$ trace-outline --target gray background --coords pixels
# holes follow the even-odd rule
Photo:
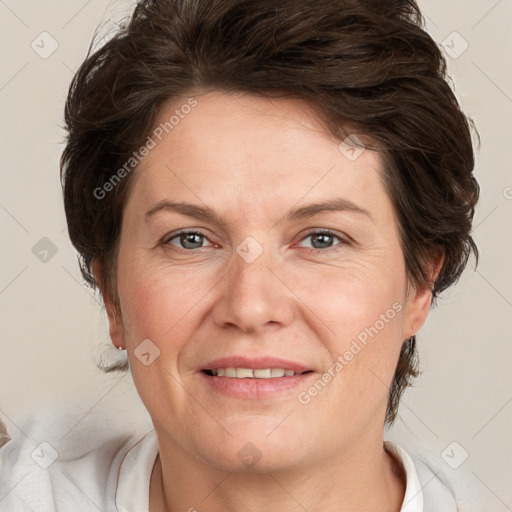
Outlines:
[[[1,350],[0,367],[0,417],[11,434],[22,429],[26,415],[53,414],[59,407],[75,419],[64,426],[68,432],[84,421],[120,410],[125,428],[150,428],[149,417],[135,392],[130,375],[101,375],[94,365],[95,357],[112,357],[106,325],[97,297],[82,282],[74,251],[68,239],[62,203],[58,166],[63,137],[63,105],[72,73],[84,58],[95,28],[102,21],[129,13],[133,3],[92,0],[84,2],[48,0],[44,2],[0,0],[0,107],[2,111],[0,217],[2,240],[0,275]],[[464,1],[420,0],[429,33],[445,48],[454,88],[464,111],[475,120],[483,142],[475,170],[482,189],[473,232],[481,253],[481,262],[475,273],[472,262],[457,286],[445,293],[418,336],[423,374],[405,395],[396,427],[387,435],[405,446],[428,446],[448,475],[466,474],[472,486],[487,495],[489,511],[512,510],[512,398],[511,365],[512,273],[510,269],[512,242],[511,116],[512,112],[512,0],[482,0]]]

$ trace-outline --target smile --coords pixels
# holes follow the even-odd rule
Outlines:
[[[292,370],[287,370],[280,368],[253,369],[247,368],[231,368],[220,368],[203,370],[209,375],[230,378],[248,378],[265,379],[287,377],[291,377],[295,375],[300,375],[307,372],[296,372]]]

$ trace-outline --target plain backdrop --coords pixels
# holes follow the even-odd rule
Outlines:
[[[51,413],[53,404],[63,404],[81,419],[98,412],[105,403],[122,405],[119,421],[138,429],[150,426],[149,417],[136,394],[130,374],[102,375],[95,367],[97,357],[112,357],[106,324],[98,299],[81,279],[75,252],[68,239],[59,178],[59,162],[63,138],[63,107],[70,79],[86,53],[94,31],[100,22],[130,13],[133,2],[48,0],[42,1],[0,0],[0,63],[1,155],[0,221],[2,241],[0,275],[1,350],[0,355],[0,417],[11,434],[17,431],[27,415]],[[512,0],[420,0],[429,33],[445,50],[454,89],[464,111],[474,119],[481,136],[481,149],[477,156],[476,174],[482,189],[474,226],[474,236],[482,256],[476,272],[473,259],[459,283],[444,295],[417,336],[423,374],[405,394],[396,425],[387,435],[416,445],[427,444],[451,472],[466,471],[474,486],[486,491],[492,511],[512,510],[512,342],[512,258],[512,120]]]

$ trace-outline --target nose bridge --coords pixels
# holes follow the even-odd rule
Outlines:
[[[291,295],[282,281],[278,278],[273,269],[278,267],[276,258],[270,249],[265,247],[252,236],[248,236],[236,247],[233,253],[230,268],[225,278],[225,284],[215,306],[215,320],[219,325],[234,324],[244,331],[255,331],[270,322],[284,324],[290,322],[293,314],[293,305],[290,299]]]

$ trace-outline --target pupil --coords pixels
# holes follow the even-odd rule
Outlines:
[[[313,236],[313,240],[316,241],[318,241],[321,237],[325,237],[323,242],[320,239],[320,243],[322,246],[322,243],[324,248],[325,247],[329,245],[331,235],[329,234],[325,234],[325,233],[323,234],[318,234]],[[325,239],[326,237],[327,241]]]
[[[195,244],[201,245],[201,239],[202,235],[197,234],[193,233],[186,233],[181,235],[181,241],[183,245],[187,248],[198,248],[196,247],[191,247],[187,246],[187,243]],[[194,239],[195,237],[196,241],[194,243]]]

